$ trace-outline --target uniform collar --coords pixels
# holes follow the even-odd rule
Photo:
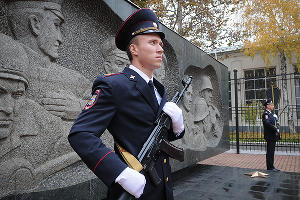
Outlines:
[[[268,111],[270,114],[271,112],[271,111],[267,109],[265,110]]]
[[[143,72],[136,67],[131,64],[129,67],[129,68],[133,70],[141,76],[146,82],[147,83],[151,80],[153,83],[153,75],[151,79]]]
[[[155,108],[154,103],[152,98],[151,93],[152,92],[146,81],[138,72],[134,70],[133,65],[131,66],[133,67],[125,67],[123,71],[124,75],[127,76],[130,81],[132,81],[136,82],[136,87],[137,89],[143,96],[151,106],[155,112]],[[164,86],[160,83],[154,78],[153,77],[153,82],[155,87],[159,93],[162,98],[157,114],[159,114],[162,110],[163,107],[167,101],[167,95],[165,91]],[[148,76],[148,81],[150,80]]]

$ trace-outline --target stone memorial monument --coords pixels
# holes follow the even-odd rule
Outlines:
[[[106,194],[106,187],[80,160],[67,141],[67,136],[74,120],[84,107],[91,94],[91,84],[98,75],[119,72],[130,63],[125,52],[118,50],[114,43],[114,35],[124,19],[138,9],[130,1],[120,0],[0,0],[0,185],[0,199],[70,199],[86,199],[103,198]],[[193,83],[185,94],[180,106],[183,110],[185,121],[185,137],[175,144],[185,148],[185,162],[171,161],[173,171],[181,169],[209,157],[223,152],[229,149],[228,132],[228,111],[227,68],[205,53],[166,27],[161,25],[165,34],[163,62],[161,68],[155,71],[154,76],[165,85],[170,99],[176,91],[182,88],[181,81],[185,76],[193,76]],[[101,138],[109,146],[113,145],[112,139],[107,131]]]
[[[223,119],[219,118],[221,117],[217,107],[213,105],[213,94],[212,96],[213,88],[209,77],[203,74],[200,78],[200,87],[198,93],[199,96],[196,96],[193,110],[194,116],[194,124],[198,127],[199,133],[202,133],[206,139],[207,143],[207,146],[212,147],[216,147],[220,139],[222,134],[223,124]]]

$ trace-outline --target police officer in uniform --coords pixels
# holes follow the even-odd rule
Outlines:
[[[267,149],[266,158],[267,170],[278,171],[280,171],[274,167],[274,156],[276,141],[280,139],[278,124],[278,118],[276,114],[271,114],[274,109],[274,105],[271,99],[267,99],[264,104],[265,108],[265,110],[262,116],[262,118],[264,129],[264,137],[267,143]]]
[[[183,137],[184,131],[183,119],[181,110],[175,103],[167,102],[167,95],[163,85],[152,76],[154,70],[159,68],[162,62],[164,33],[159,30],[159,26],[157,18],[151,9],[140,9],[126,19],[117,34],[115,39],[116,47],[123,51],[126,51],[131,62],[130,66],[125,68],[122,72],[114,74],[100,76],[94,82],[92,89],[92,98],[74,123],[69,134],[68,138],[71,145],[89,168],[109,187],[113,185],[118,185],[137,198],[145,200],[173,200],[171,176],[171,170],[168,156],[162,152],[154,166],[159,176],[163,180],[160,185],[156,186],[150,180],[148,174],[142,174],[135,170],[130,168],[121,158],[120,153],[115,145],[115,151],[108,148],[99,138],[106,129],[111,133],[116,143],[136,157],[155,126],[155,121],[162,110],[169,115],[172,121],[172,126],[168,133],[168,140],[172,141]]]

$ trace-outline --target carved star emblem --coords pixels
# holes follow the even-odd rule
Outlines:
[[[265,178],[270,174],[262,173],[264,172],[255,171],[254,172],[246,173],[244,174],[250,176],[251,176],[251,178],[257,177],[261,177]]]

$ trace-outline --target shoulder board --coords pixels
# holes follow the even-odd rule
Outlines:
[[[124,73],[122,72],[118,72],[120,73],[114,73],[108,74],[104,74],[104,77],[108,77],[117,75],[122,74]]]

